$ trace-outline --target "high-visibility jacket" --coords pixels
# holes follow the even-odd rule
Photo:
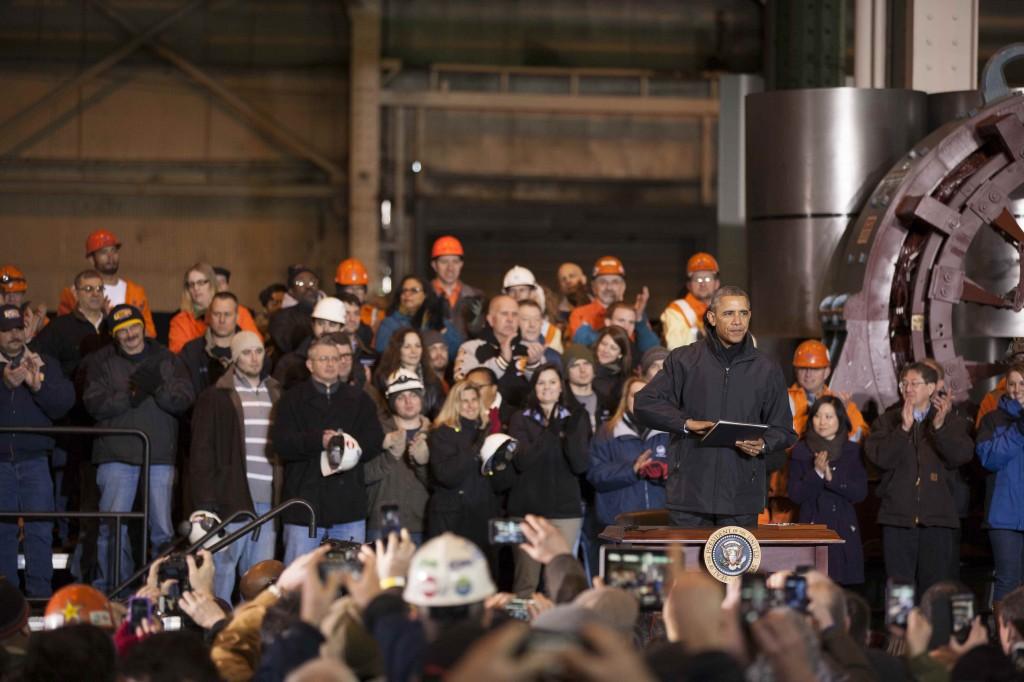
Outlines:
[[[690,293],[684,297],[671,302],[660,316],[666,347],[670,350],[693,343],[704,334],[704,315],[708,306]]]
[[[562,333],[561,329],[557,326],[545,320],[542,324],[541,333],[544,340],[544,346],[560,354],[563,352]]]
[[[376,332],[385,315],[384,311],[370,304],[365,304],[361,307],[360,314],[361,322],[369,327]]]
[[[598,300],[596,299],[585,305],[576,307],[571,311],[566,333],[566,337],[571,340],[574,339],[576,333],[579,328],[585,324],[589,325],[595,332],[601,329],[605,326],[605,321],[606,307]]]
[[[984,416],[998,408],[999,400],[1006,391],[1006,377],[1002,376],[995,389],[986,394],[980,404],[975,423],[976,428],[980,427],[981,422]]]
[[[125,303],[136,307],[141,313],[144,319],[146,336],[156,338],[156,331],[148,301],[144,288],[130,280],[122,278],[126,283]],[[76,308],[77,302],[72,287],[64,287],[61,293],[58,308],[58,315],[68,314]]]
[[[205,320],[205,316],[197,319],[192,312],[183,310],[178,313],[171,319],[168,340],[168,348],[175,354],[179,353],[187,343],[202,336],[205,332],[208,326]],[[238,306],[237,326],[244,330],[253,332],[262,339],[261,335],[251,314],[245,306]]]

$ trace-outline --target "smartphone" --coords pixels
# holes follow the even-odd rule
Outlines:
[[[807,581],[805,575],[791,574],[786,577],[784,588],[784,604],[789,608],[802,613],[806,612],[809,601],[807,591]]]
[[[971,625],[975,615],[974,606],[974,596],[970,593],[958,593],[950,596],[951,621],[952,625],[952,633],[961,644],[965,642],[970,633]]]
[[[362,563],[359,558],[360,544],[354,542],[336,541],[328,541],[333,547],[326,553],[318,566],[318,570],[321,580],[325,580],[330,573],[337,572],[344,572],[357,577],[362,575]]]
[[[165,616],[161,618],[164,631],[173,631],[182,629],[182,618],[179,616]]]
[[[519,525],[523,522],[523,518],[512,517],[510,518],[493,518],[489,520],[489,538],[491,544],[500,545],[510,544],[515,545],[526,543],[526,539]]]
[[[669,559],[664,549],[652,549],[636,547],[624,547],[602,546],[600,550],[600,574],[608,586],[625,589],[636,597],[642,610],[660,610],[663,604],[664,589],[669,569]]]
[[[151,618],[153,614],[153,604],[148,598],[142,597],[131,597],[128,603],[128,611],[129,621],[133,627],[137,627],[147,620]]]
[[[386,542],[389,534],[393,532],[399,534],[402,527],[398,505],[382,505],[380,509],[380,526],[383,538]]]
[[[511,618],[522,621],[529,622],[531,618],[529,612],[529,608],[535,601],[531,599],[521,599],[517,598],[509,601],[505,606],[504,610]]]
[[[915,594],[915,588],[913,584],[896,581],[890,579],[887,584],[886,591],[885,624],[906,627],[908,614],[914,606]]]
[[[758,573],[744,573],[741,578],[740,611],[742,621],[748,624],[752,623],[762,616],[772,607],[773,601],[772,591],[767,587],[766,575]]]

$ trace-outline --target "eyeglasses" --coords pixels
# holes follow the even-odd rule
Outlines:
[[[413,288],[404,288],[400,290],[400,294],[418,294],[423,292],[423,288]]]
[[[187,288],[192,289],[201,287],[210,284],[210,279],[205,279],[191,280],[186,283]]]
[[[338,358],[339,362],[348,361],[352,360],[354,354],[350,353],[343,353]]]
[[[704,283],[710,283],[714,282],[716,278],[712,276],[703,276],[699,277],[692,277],[691,280],[695,283],[699,284]]]
[[[309,280],[297,280],[293,281],[293,286],[299,288],[314,288],[318,286],[318,281],[313,279]]]
[[[902,389],[912,388],[916,388],[924,385],[929,382],[923,381],[904,381],[899,383],[899,387]]]
[[[341,362],[342,356],[320,356],[312,358],[313,361],[324,364],[336,364]]]
[[[101,293],[105,291],[104,285],[84,285],[82,286],[77,286],[77,290],[87,293],[92,293],[94,292]]]

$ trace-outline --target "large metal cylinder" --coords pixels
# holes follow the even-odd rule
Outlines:
[[[749,95],[746,102],[747,200],[749,283],[754,308],[753,329],[758,336],[796,338],[821,336],[818,304],[828,292],[830,263],[846,230],[881,177],[927,130],[927,95],[918,91],[845,88],[774,91]]]

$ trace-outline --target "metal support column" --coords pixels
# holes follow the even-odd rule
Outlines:
[[[349,6],[351,29],[349,167],[349,229],[348,236],[350,256],[360,259],[366,266],[369,273],[371,294],[380,289],[379,216],[379,191],[381,130],[380,113],[380,76],[381,14],[378,0],[364,0]]]

